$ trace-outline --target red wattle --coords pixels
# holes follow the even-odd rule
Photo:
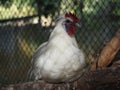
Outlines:
[[[76,31],[75,26],[69,26],[68,30],[67,31],[68,35],[72,36],[75,32]]]

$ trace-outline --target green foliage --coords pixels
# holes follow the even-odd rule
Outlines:
[[[103,14],[103,10],[107,10],[108,8],[107,7],[109,3],[109,0],[85,0],[84,3],[84,7],[83,11],[88,14],[92,14],[95,15],[100,13],[101,11]]]
[[[120,16],[120,9],[115,9],[113,12],[114,15]]]
[[[5,0],[7,1],[3,0],[0,0],[0,13],[1,11],[0,15],[0,19],[8,19],[12,18],[25,16],[30,15],[36,14],[37,13],[36,8],[36,4],[35,6],[34,0]]]
[[[43,15],[48,16],[49,14],[53,14],[51,15],[55,14],[56,11],[58,11],[59,7],[60,0],[57,0],[55,3],[55,0],[38,0],[38,10],[40,15]]]
[[[4,7],[10,7],[12,3],[12,0],[0,0],[0,5],[2,5]]]
[[[115,8],[114,9],[112,13],[114,14],[112,15],[119,16],[120,16],[120,0],[112,0],[112,2]]]

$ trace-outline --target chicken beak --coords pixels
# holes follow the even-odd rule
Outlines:
[[[75,26],[80,28],[81,26],[81,22],[79,21],[75,23]]]
[[[81,27],[81,24],[79,23],[74,24],[78,27]]]

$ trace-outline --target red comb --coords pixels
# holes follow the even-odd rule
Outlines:
[[[73,21],[78,22],[79,21],[78,17],[74,14],[70,12],[66,12],[68,13],[65,13],[65,17],[68,17],[72,19]]]

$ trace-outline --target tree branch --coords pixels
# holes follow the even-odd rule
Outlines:
[[[104,68],[110,64],[114,58],[116,54],[120,49],[120,28],[116,33],[114,37],[109,41],[103,49],[99,57],[98,58],[98,68]],[[96,70],[96,63],[93,63],[92,67],[91,65],[91,70]]]

